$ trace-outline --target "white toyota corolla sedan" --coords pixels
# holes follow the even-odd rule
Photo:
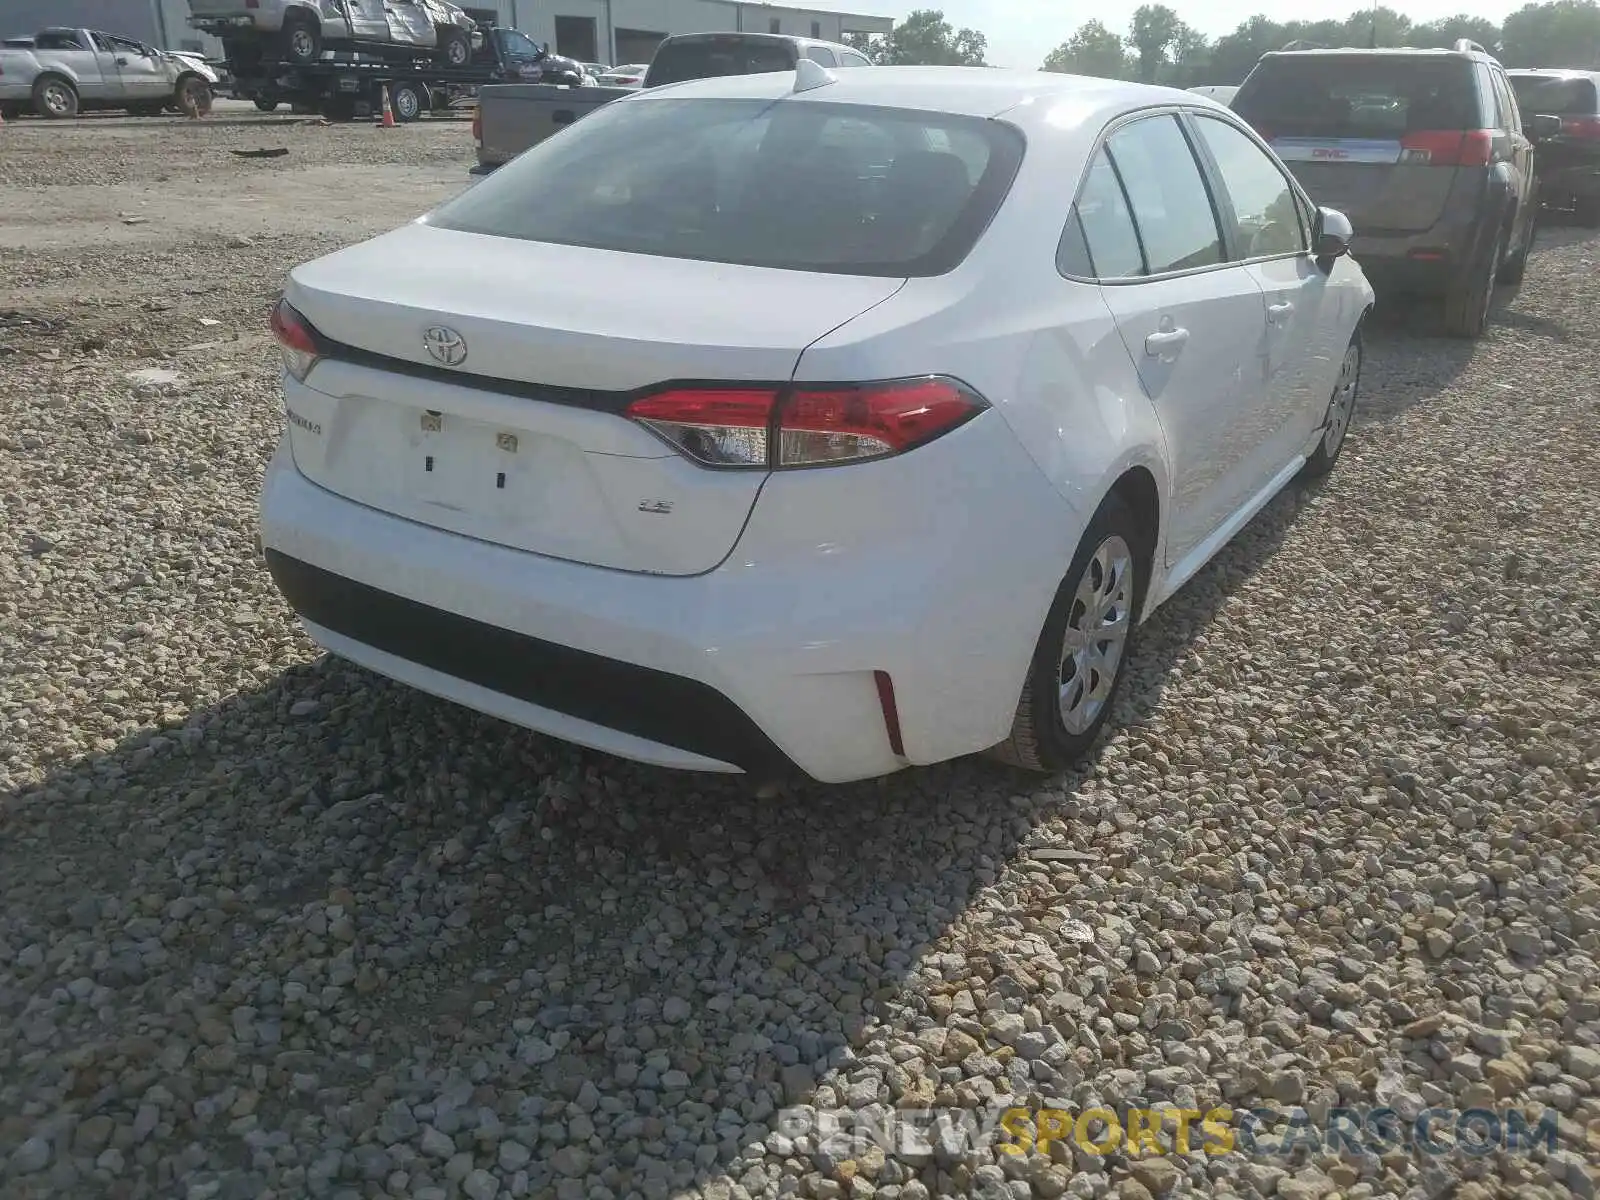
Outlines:
[[[1055,771],[1086,751],[1108,718],[1139,624],[1296,476],[1326,473],[1340,452],[1355,401],[1370,288],[1351,258],[1346,219],[1312,204],[1263,143],[1226,109],[1192,93],[1058,75],[960,67],[825,72],[806,62],[799,71],[707,80],[653,90],[605,106],[413,224],[294,269],[272,323],[284,355],[287,431],[264,482],[261,537],[272,576],[316,643],[387,676],[532,729],[637,760],[689,769],[854,780],[989,749],[1021,766]]]

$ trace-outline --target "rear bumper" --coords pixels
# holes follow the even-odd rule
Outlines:
[[[774,477],[729,560],[716,570],[692,578],[634,574],[552,559],[415,524],[344,499],[306,480],[281,445],[263,483],[261,539],[274,578],[316,643],[392,678],[540,732],[628,758],[684,769],[778,773],[790,766],[824,783],[867,778],[984,749],[1007,736],[1035,640],[1082,528],[996,414],[897,461]],[[875,672],[892,679],[904,753],[894,751]],[[862,488],[841,485],[845,472],[880,477]],[[819,514],[805,529],[794,528],[796,511]],[[890,540],[877,535],[892,520],[905,528]]]
[[[1540,195],[1543,200],[1558,203],[1575,199],[1588,199],[1600,197],[1600,160],[1595,163],[1569,166],[1540,174]]]

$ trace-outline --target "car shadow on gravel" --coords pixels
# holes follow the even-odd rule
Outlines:
[[[43,781],[0,799],[0,912],[38,914],[13,930],[45,953],[0,1000],[0,1022],[21,1028],[63,981],[84,975],[106,990],[92,1019],[43,1029],[11,1066],[25,1093],[49,1090],[72,1062],[81,1118],[100,1111],[124,1123],[140,1098],[103,1085],[158,1065],[190,1090],[181,1108],[233,1086],[256,1093],[254,1135],[333,1120],[367,1157],[345,1156],[344,1177],[395,1159],[383,1148],[431,1123],[492,1168],[496,1138],[527,1144],[534,1190],[569,1173],[649,1197],[741,1173],[740,1152],[774,1132],[783,1103],[860,1103],[847,1089],[894,1076],[883,1059],[861,1072],[875,1025],[922,1029],[938,978],[906,986],[932,945],[960,924],[955,949],[992,988],[1029,987],[964,916],[1008,860],[1030,854],[1048,817],[1067,817],[1067,854],[1040,866],[1093,875],[1134,852],[1078,796],[1093,763],[1049,780],[969,759],[853,786],[796,785],[765,799],[740,778],[673,774],[555,743],[323,657],[102,755],[58,765]],[[1275,551],[1306,494],[1291,487],[1144,628],[1117,720],[1137,728],[1220,604]],[[254,1174],[248,1128],[193,1116],[173,1136],[206,1152],[187,1169],[221,1173],[244,1195],[270,1181]]]

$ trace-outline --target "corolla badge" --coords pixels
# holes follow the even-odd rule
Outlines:
[[[467,345],[463,337],[455,330],[444,326],[434,326],[426,329],[423,334],[424,345],[430,357],[442,365],[454,367],[464,362],[468,355]]]

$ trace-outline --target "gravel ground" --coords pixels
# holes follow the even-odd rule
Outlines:
[[[286,268],[416,213],[466,180],[468,134],[458,123],[387,132],[272,122],[104,121],[0,129],[0,1171],[5,1197],[817,1197],[1267,1195],[1593,1197],[1600,1132],[1600,764],[1600,405],[1595,396],[1600,239],[1551,229],[1489,338],[1470,348],[1391,320],[1373,332],[1360,423],[1326,487],[1284,495],[1148,626],[1116,734],[1089,768],[1045,783],[966,761],[867,785],[759,797],[748,785],[650,770],[537,738],[315,655],[252,553],[256,487],[281,421],[265,313]],[[1521,1156],[1183,1157],[838,1154],[783,1129],[782,1105],[988,1108],[1001,1097],[1072,1104],[1508,1106],[1559,1113],[1559,1148]],[[292,154],[262,163],[224,153],[271,144]]]

